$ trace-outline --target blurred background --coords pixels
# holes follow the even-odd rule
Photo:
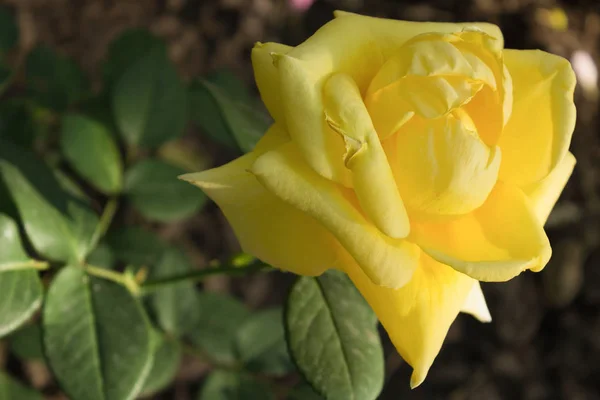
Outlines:
[[[89,78],[92,91],[101,84],[109,43],[129,28],[145,28],[168,43],[168,55],[185,81],[226,70],[246,84],[254,98],[258,94],[253,84],[250,51],[255,42],[275,41],[291,45],[300,43],[331,18],[333,10],[338,9],[382,17],[422,21],[485,21],[498,24],[504,33],[506,47],[518,49],[542,49],[570,59],[579,79],[576,95],[578,121],[571,148],[578,161],[575,172],[546,227],[555,251],[550,264],[542,274],[526,273],[505,284],[483,284],[494,322],[483,325],[462,314],[452,326],[444,346],[423,385],[413,392],[408,389],[410,369],[385,341],[387,382],[381,399],[562,399],[577,400],[600,399],[600,154],[598,126],[597,65],[600,47],[600,2],[596,0],[339,0],[0,0],[15,15],[20,34],[18,46],[11,54],[12,64],[23,63],[30,50],[41,44],[75,61]],[[163,237],[181,243],[192,256],[194,265],[204,266],[239,252],[237,241],[215,205],[206,204],[202,211],[183,222],[163,225],[141,224]],[[203,283],[206,290],[230,293],[254,309],[281,303],[294,277],[281,274],[257,274],[243,280],[217,276]],[[202,124],[189,124],[183,138],[191,164],[200,169],[224,163],[239,154],[209,137]],[[64,398],[40,360],[18,361],[5,344],[0,344],[0,368],[6,368],[53,400]],[[150,397],[160,399],[194,399],[211,366],[185,355],[173,382],[164,392]],[[17,84],[26,85],[25,75],[18,75]],[[121,215],[121,219],[136,222],[135,216]],[[283,385],[294,378],[282,378]]]

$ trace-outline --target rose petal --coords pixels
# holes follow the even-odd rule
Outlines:
[[[349,75],[342,74],[335,74],[327,82],[324,89],[324,99],[326,120],[333,130],[342,136],[346,145],[345,163],[352,173],[352,180],[354,189],[363,210],[383,233],[393,238],[403,238],[407,236],[410,228],[408,217],[397,187],[385,153],[374,128],[357,86]]]
[[[358,211],[356,201],[352,192],[317,175],[302,158],[299,150],[293,142],[258,157],[251,170],[267,189],[285,202],[304,212],[319,222],[338,239],[340,243],[353,257],[368,277],[377,285],[394,288],[400,288],[409,281],[417,265],[420,252],[417,246],[403,239],[393,239],[383,234]]]
[[[532,51],[504,50],[504,59],[513,81],[513,91],[514,101],[512,114],[498,143],[502,150],[503,160],[500,170],[500,179],[522,186],[534,183],[546,177],[567,154],[576,120],[576,112],[573,100],[573,93],[576,82],[575,76],[569,62],[564,58],[540,51]]]
[[[401,288],[394,290],[380,287],[372,283],[360,269],[351,263],[344,263],[348,274],[376,314],[402,358],[412,366],[411,387],[413,388],[421,384],[440,349],[450,326],[464,305],[473,285],[476,283],[473,279],[437,262],[428,256],[423,254],[410,282]]]
[[[201,188],[220,207],[233,229],[244,251],[255,256],[277,268],[303,275],[319,275],[329,268],[339,267],[338,253],[344,251],[332,235],[313,219],[295,208],[285,203],[264,188],[249,171],[256,158],[263,152],[275,148],[283,142],[287,141],[285,133],[274,124],[257,146],[256,150],[218,168],[182,176],[181,178]]]
[[[480,283],[478,281],[474,281],[473,285],[469,293],[467,298],[460,311],[471,315],[478,319],[481,322],[491,322],[492,318],[486,303],[484,295],[482,291]]]
[[[541,224],[529,204],[527,197],[518,187],[498,182],[485,203],[470,214],[445,221],[428,222],[424,223],[418,222],[412,225],[411,238],[427,253],[438,261],[451,266],[456,270],[481,281],[507,281],[527,269],[538,271],[544,268],[551,254],[550,244]]]
[[[524,188],[524,192],[528,196],[536,215],[541,223],[545,223],[574,169],[576,162],[575,158],[569,151],[563,159],[545,179]]]
[[[276,43],[257,43],[252,50],[251,56],[255,80],[259,90],[262,99],[273,119],[285,128],[285,117],[282,104],[279,77],[279,75],[273,63],[272,53],[285,54],[290,51],[292,47]]]

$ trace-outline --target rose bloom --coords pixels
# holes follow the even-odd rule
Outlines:
[[[346,272],[376,313],[401,356],[412,366],[411,387],[421,384],[440,349],[446,333],[460,311],[471,314],[483,322],[492,320],[478,281],[504,282],[527,270],[542,271],[552,253],[543,225],[576,164],[568,150],[576,118],[573,96],[575,77],[568,60],[540,51],[504,49],[500,28],[486,23],[425,23],[378,19],[338,11],[335,18],[297,48],[274,43],[257,44],[252,53],[255,78],[263,100],[275,122],[253,151],[221,167],[182,177],[203,189],[219,206],[231,224],[244,250],[279,269],[315,277],[331,267]]]

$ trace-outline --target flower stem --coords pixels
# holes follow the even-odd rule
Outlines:
[[[118,199],[115,197],[111,197],[108,201],[103,211],[97,226],[92,236],[91,243],[91,248],[95,248],[99,241],[109,229],[118,207]]]
[[[89,274],[93,276],[112,281],[123,286],[129,290],[132,294],[137,296],[140,292],[140,288],[134,277],[129,274],[122,273],[99,267],[87,264],[83,266],[85,271]]]
[[[31,260],[24,261],[18,262],[8,263],[0,265],[0,272],[4,272],[20,270],[27,270],[31,269],[40,270],[46,270],[50,268],[50,266],[48,262],[31,259]]]
[[[188,281],[197,282],[201,281],[210,276],[223,274],[224,275],[233,276],[244,275],[252,272],[265,271],[269,271],[273,270],[272,268],[263,264],[259,264],[246,267],[229,266],[208,268],[201,270],[169,277],[146,281],[141,287],[143,294],[145,294],[172,285]]]

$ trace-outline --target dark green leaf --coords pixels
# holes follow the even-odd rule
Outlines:
[[[43,289],[36,270],[23,270],[21,271],[9,271],[0,273],[0,337],[5,335],[16,329],[30,318],[36,310],[40,307],[42,301]]]
[[[1,5],[0,10],[0,57],[4,56],[6,53],[15,47],[18,41],[19,35],[18,25],[17,25],[14,14],[7,8]]]
[[[27,325],[21,328],[9,336],[9,344],[11,352],[23,360],[43,360],[44,356],[42,346],[42,335],[40,326],[37,322],[29,325]]]
[[[197,400],[270,400],[275,398],[267,385],[254,379],[242,372],[227,371],[217,370],[210,374],[203,385]]]
[[[105,82],[109,87],[121,78],[127,69],[137,61],[145,56],[156,48],[164,48],[165,44],[159,39],[146,30],[140,29],[131,29],[124,32],[110,44],[106,62],[104,66],[104,76]]]
[[[347,399],[369,400],[377,398],[383,386],[384,374],[384,363],[381,343],[374,321],[373,313],[346,275],[340,272],[331,271],[317,278],[301,277],[293,287],[286,304],[286,324],[288,344],[292,355],[298,367],[311,385],[328,400]]]
[[[219,142],[232,147],[237,147],[244,152],[248,152],[252,150],[258,141],[265,133],[271,122],[269,118],[252,105],[246,97],[234,92],[229,93],[227,87],[220,86],[216,83],[206,80],[193,82],[190,88],[190,102],[193,121],[202,127],[206,133]]]
[[[100,123],[82,115],[69,114],[63,118],[60,144],[62,152],[77,172],[86,179],[94,186],[103,192],[109,194],[114,194],[120,191],[122,184],[122,163],[118,148],[109,131]]]
[[[80,201],[85,205],[90,206],[90,199],[88,196],[74,179],[59,168],[52,165],[52,172],[61,189],[70,196]]]
[[[285,333],[283,323],[283,312],[281,308],[277,308],[259,312],[246,319],[239,327],[237,334],[236,346],[240,359],[250,371],[273,375],[285,375],[295,369],[290,359],[285,340]]]
[[[153,331],[153,341],[154,349],[153,364],[140,394],[145,397],[162,390],[168,386],[175,377],[180,365],[182,352],[181,347],[177,341],[165,338],[160,332]]]
[[[309,384],[305,383],[301,383],[292,389],[292,390],[287,398],[289,400],[324,400],[321,396],[315,392]]]
[[[51,171],[31,156],[6,142],[0,142],[0,173],[18,209],[26,231],[30,240],[37,251],[48,258],[59,261],[82,260],[90,250],[92,236],[98,221],[97,216],[79,201],[65,194]]]
[[[152,365],[151,331],[142,307],[137,300],[123,287],[111,282],[86,276],[82,269],[74,267],[65,267],[56,277],[49,289],[43,312],[43,339],[46,357],[54,374],[67,394],[74,400],[118,400],[134,398],[141,389]]]
[[[128,198],[139,212],[147,218],[151,220],[165,222],[182,219],[191,216],[207,201],[204,194],[199,195],[198,191],[192,186],[176,178],[187,172],[180,168],[170,165],[158,160],[144,160],[131,167],[126,173],[124,190]]]
[[[113,269],[115,262],[115,256],[111,248],[105,242],[101,242],[89,255],[87,258],[87,263],[95,266],[104,268],[109,269]]]
[[[3,372],[0,372],[0,400],[43,400],[42,395],[37,392],[33,389],[26,386],[19,382]]]
[[[41,45],[30,52],[27,58],[26,65],[26,76],[30,92],[40,105],[52,109],[59,111],[64,111],[67,107],[80,100],[87,94],[89,88],[89,84],[83,72],[74,61],[64,56],[57,53],[49,47]]]
[[[32,261],[23,250],[17,226],[12,220],[0,213],[0,336],[1,337],[16,329],[32,316],[42,303],[43,289],[37,271],[22,269],[33,265]]]
[[[110,231],[105,239],[107,244],[111,249],[116,259],[131,265],[140,266],[151,266],[156,264],[161,258],[168,246],[157,236],[153,233],[145,229],[138,227],[127,227],[116,230]]]
[[[13,73],[13,71],[2,63],[0,61],[0,95],[4,93],[10,86],[12,81]]]
[[[156,290],[151,296],[150,301],[156,317],[159,326],[165,331],[176,337],[180,337],[191,331],[192,328],[197,325],[197,321],[198,293],[193,282],[188,281],[172,285]],[[192,270],[191,262],[183,252],[177,249],[168,249],[163,255],[159,262],[151,270],[150,278],[155,279],[165,278],[176,275],[184,274]]]
[[[187,93],[174,67],[168,58],[165,49],[161,47],[155,47],[127,69],[114,86],[112,94],[112,107],[116,122],[125,141],[130,145],[146,147],[157,147],[165,142],[178,137],[183,133],[187,117]]]
[[[36,131],[35,123],[30,111],[23,101],[5,101],[0,106],[0,139],[10,140],[14,143],[27,148],[32,146]]]
[[[189,336],[194,345],[213,359],[222,363],[232,363],[236,361],[236,351],[235,347],[236,333],[241,323],[250,315],[250,311],[241,303],[232,297],[222,294],[206,292],[201,292],[199,296],[197,309],[198,317],[198,324]]]

